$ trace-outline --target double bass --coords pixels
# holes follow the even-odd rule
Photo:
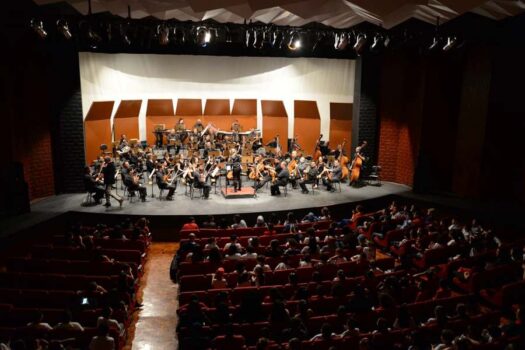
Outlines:
[[[317,161],[322,155],[320,144],[321,140],[323,136],[321,133],[317,141],[316,142],[313,154],[312,153],[313,160],[317,162]]]
[[[350,181],[349,183],[350,185],[357,182],[358,181],[360,177],[360,173],[364,158],[365,157],[361,154],[361,150],[368,144],[365,140],[361,145],[356,148],[356,154],[354,158],[350,167]]]
[[[343,153],[345,145],[347,141],[344,139],[342,145],[341,143],[341,147],[339,157],[339,162],[342,170],[341,179],[342,180],[346,180],[347,177],[348,179],[349,173],[348,164],[349,160],[347,156]]]

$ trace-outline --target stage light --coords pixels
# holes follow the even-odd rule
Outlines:
[[[428,48],[429,51],[432,51],[436,49],[437,47],[438,49],[439,43],[439,37],[436,36],[434,37],[432,42]]]
[[[175,41],[180,43],[183,44],[186,42],[186,36],[185,29],[180,27],[175,27],[174,32]]]
[[[57,29],[64,37],[64,38],[68,40],[72,38],[72,35],[70,31],[68,26],[68,22],[65,20],[61,19],[56,22],[57,28]]]
[[[322,32],[316,32],[315,35],[314,44],[312,48],[312,52],[315,51],[319,44],[325,39],[326,35],[326,33]]]
[[[289,43],[288,44],[288,48],[293,51],[300,49],[302,44],[301,39],[298,33],[297,32],[293,32],[290,37]]]
[[[457,38],[455,37],[450,37],[450,35],[447,39],[447,42],[443,48],[443,51],[448,51],[456,46],[457,40]]]
[[[374,52],[376,52],[380,51],[383,45],[382,38],[383,37],[379,34],[376,34],[374,37],[372,45],[370,46],[370,50]]]
[[[164,46],[168,45],[170,40],[169,37],[169,27],[165,26],[167,25],[162,24],[157,26],[157,33],[160,45]]]
[[[360,56],[363,52],[365,48],[365,43],[366,45],[367,39],[366,34],[363,34],[361,33],[357,35],[356,42],[353,47],[354,51],[355,49],[356,54]]]
[[[208,28],[204,26],[199,26],[201,27],[197,27],[197,44],[202,47],[205,47],[211,42],[212,38],[211,32]]]
[[[344,50],[348,46],[349,38],[349,34],[347,34],[343,32],[343,33],[340,34],[336,33],[335,36],[335,42],[334,47],[335,49],[340,51]]]
[[[389,47],[391,43],[391,39],[390,36],[387,35],[384,40],[383,45],[384,45],[386,49],[387,48]]]
[[[31,19],[30,24],[30,26],[34,31],[41,39],[45,39],[47,36],[48,35],[44,28],[43,23],[41,20]]]

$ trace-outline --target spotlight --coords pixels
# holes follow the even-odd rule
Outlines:
[[[447,39],[447,42],[443,48],[443,51],[448,51],[456,46],[457,40],[457,38],[455,37],[450,37],[450,35]]]
[[[174,31],[175,41],[179,43],[184,44],[186,41],[186,36],[184,28],[179,27],[175,27]]]
[[[432,51],[439,47],[439,41],[440,41],[438,36],[436,36],[434,37],[432,42],[428,48],[429,51]]]
[[[349,39],[349,35],[345,34],[347,33],[342,33],[340,34],[336,33],[335,36],[334,48],[337,50],[341,51],[345,49],[348,45]]]
[[[354,51],[355,49],[356,54],[360,56],[363,53],[367,39],[366,34],[363,34],[361,33],[357,35],[356,42],[353,47]]]
[[[289,43],[288,44],[288,48],[293,51],[297,50],[301,48],[301,39],[298,33],[297,32],[293,32],[293,33],[290,37]]]
[[[72,35],[69,29],[67,21],[63,19],[61,19],[56,22],[56,23],[58,31],[64,36],[64,38],[68,40],[72,38]]]
[[[389,47],[391,43],[391,39],[390,36],[387,35],[384,40],[383,45],[384,45],[386,49],[387,48]]]
[[[372,45],[370,46],[370,50],[374,52],[378,52],[383,44],[382,41],[382,37],[380,34],[376,34],[374,37]]]
[[[120,33],[123,41],[127,46],[131,45],[131,42],[128,31],[129,24],[121,24],[120,27]]]
[[[312,52],[316,50],[318,46],[323,40],[326,36],[326,33],[322,32],[316,32],[315,35],[315,39],[314,44],[312,48]]]
[[[274,48],[282,48],[282,46],[284,39],[284,33],[283,33],[279,30],[275,30],[272,35],[271,46]]]
[[[165,26],[167,25],[162,24],[157,26],[157,33],[160,45],[164,46],[168,45],[170,40],[169,37],[169,27]]]
[[[209,29],[204,26],[199,26],[201,27],[197,27],[197,44],[202,47],[206,47],[211,41],[212,37],[211,32]]]
[[[43,26],[43,22],[40,20],[31,19],[30,24],[30,26],[41,39],[45,39],[47,36],[48,35]]]

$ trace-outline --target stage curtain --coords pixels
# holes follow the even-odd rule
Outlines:
[[[84,121],[85,153],[86,164],[90,164],[93,160],[97,159],[101,152],[100,147],[102,144],[106,144],[110,152],[112,150],[111,135],[111,117],[114,104],[114,101],[102,101],[98,102],[93,102]]]

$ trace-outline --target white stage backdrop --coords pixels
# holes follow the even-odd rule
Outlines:
[[[353,103],[355,61],[310,58],[236,57],[214,56],[132,54],[109,54],[82,52],[79,55],[83,112],[85,117],[93,101],[115,100],[114,114],[121,100],[136,99],[143,99],[139,120],[141,140],[146,138],[145,121],[147,99],[174,99],[174,111],[178,98],[200,98],[203,102],[203,111],[206,98],[230,98],[232,108],[234,99],[245,98],[257,99],[258,127],[262,128],[261,100],[282,100],[288,113],[289,137],[293,135],[294,100],[316,100],[321,118],[321,132],[325,135],[329,135],[330,102]]]

